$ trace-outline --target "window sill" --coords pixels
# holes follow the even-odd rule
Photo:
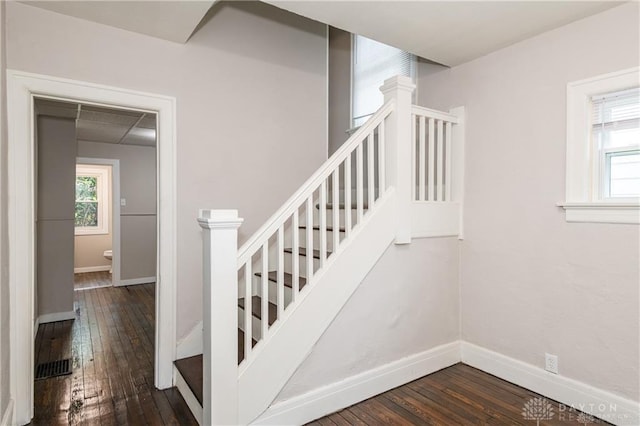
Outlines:
[[[563,202],[556,204],[560,207],[564,208],[567,222],[602,223],[640,224],[640,202]]]

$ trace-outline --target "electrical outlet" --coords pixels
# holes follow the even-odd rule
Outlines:
[[[558,356],[546,353],[545,354],[545,370],[555,374],[558,374]]]

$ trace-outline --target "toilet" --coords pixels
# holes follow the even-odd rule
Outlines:
[[[103,256],[107,259],[111,261],[112,259],[112,249],[109,249],[104,251]],[[112,273],[112,268],[110,268],[109,273]]]

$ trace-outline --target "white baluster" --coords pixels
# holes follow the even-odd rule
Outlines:
[[[426,128],[425,117],[420,115],[419,120],[419,198],[417,198],[421,201],[425,201],[426,197],[425,191],[426,187],[426,143],[425,138]]]
[[[444,175],[443,170],[444,163],[443,152],[444,145],[443,124],[443,120],[438,120],[437,125],[437,201],[443,201],[443,179]]]
[[[363,142],[357,146],[356,151],[356,180],[357,214],[357,221],[359,226],[362,221],[364,213],[363,210],[363,194],[364,186],[363,179],[364,181],[363,160],[363,147],[362,149]]]
[[[340,212],[338,207],[339,205],[339,167],[337,167],[332,174],[332,202],[333,206],[332,215],[332,226],[333,232],[332,231],[333,240],[333,253],[337,250],[339,243],[339,230],[340,226],[339,214]]]
[[[452,165],[451,140],[452,125],[451,121],[446,123],[445,143],[446,147],[445,148],[446,161],[445,170],[446,175],[445,176],[445,201],[451,202],[451,189],[452,185],[451,183],[452,173],[451,169]]]
[[[386,186],[385,173],[386,175],[385,164],[386,159],[385,152],[385,134],[384,119],[380,124],[378,128],[378,159],[379,165],[378,170],[379,192],[379,197],[385,192]]]
[[[277,265],[277,317],[279,321],[282,317],[284,308],[284,250],[284,225],[281,225],[278,230],[277,235],[277,251],[278,255],[277,260],[278,264]]]
[[[313,218],[313,194],[307,198],[306,203],[306,249],[307,253],[313,250],[314,245],[313,240],[313,229],[314,225]],[[314,272],[313,263],[313,256],[306,256],[306,279],[308,284]]]
[[[320,267],[323,267],[325,263],[327,248],[327,234],[326,211],[327,198],[326,193],[327,186],[326,184],[326,180],[323,180],[320,186],[319,203],[319,215],[320,237]],[[313,250],[307,252],[307,256],[313,258]],[[334,210],[338,206],[333,206]]]
[[[261,339],[264,339],[267,333],[269,324],[268,323],[268,287],[269,279],[268,275],[269,271],[268,254],[268,240],[262,245],[262,262],[261,297]],[[246,306],[246,308],[252,310],[252,304],[250,300]]]
[[[412,201],[419,199],[416,190],[416,180],[419,172],[416,168],[416,164],[417,158],[421,155],[417,147],[417,141],[416,126],[418,118],[415,114],[412,114],[411,119],[411,147],[412,151],[411,166],[411,177],[412,181],[411,192],[411,197]]]
[[[352,174],[351,161],[352,157],[350,153],[346,159],[344,163],[345,179],[344,189],[345,209],[344,213],[345,215],[345,238],[348,238],[351,232],[352,217],[351,216],[352,191],[351,184],[351,172]]]
[[[429,130],[428,128],[429,135],[428,148],[429,154],[428,185],[428,201],[435,201],[435,120],[431,118],[429,120]]]
[[[367,141],[367,188],[368,210],[373,209],[375,191],[374,184],[375,186],[374,179],[374,137],[373,132],[368,135]]]
[[[237,247],[237,230],[243,220],[239,218],[236,210],[201,210],[198,219],[199,224],[203,229],[203,325],[203,424],[238,424],[238,390],[237,341],[238,325],[237,302],[238,292]],[[215,312],[215,322],[212,316]]]
[[[252,282],[253,278],[252,271],[252,260],[251,256],[245,265],[245,279],[244,298],[245,302],[244,317],[244,360],[248,359],[250,353],[252,348],[252,342],[253,338],[252,333],[252,308],[251,310],[253,293]]]
[[[300,276],[299,251],[300,244],[299,239],[299,211],[300,210],[296,209],[292,217],[292,287],[292,294],[291,303],[295,302],[297,298],[299,291],[299,278]]]

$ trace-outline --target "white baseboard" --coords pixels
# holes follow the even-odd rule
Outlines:
[[[540,368],[489,350],[467,342],[461,342],[462,362],[491,374],[562,403],[553,410],[556,414],[555,420],[564,414],[564,420],[569,420],[572,413],[568,411],[571,407],[617,425],[640,425],[640,404],[636,402],[572,379],[551,373]],[[573,411],[573,421],[577,415]]]
[[[180,373],[174,365],[174,381],[175,385],[184,399],[199,425],[202,425],[203,415],[203,409],[199,402]]]
[[[53,322],[69,320],[75,319],[75,311],[70,311],[66,312],[62,312],[52,313],[41,315],[36,319],[36,325]],[[37,327],[36,330],[37,332]]]
[[[144,277],[132,279],[121,279],[119,284],[115,285],[115,286],[119,287],[120,286],[125,286],[141,284],[154,283],[156,282],[156,278],[157,277],[154,276],[150,277]]]
[[[176,353],[177,359],[181,359],[202,354],[203,352],[203,324],[201,320],[188,334],[177,343],[177,349]]]
[[[13,399],[10,399],[4,412],[0,421],[0,426],[8,426],[12,425],[13,415],[14,402]]]
[[[288,400],[277,403],[268,408],[261,416],[252,423],[256,425],[297,425],[306,423],[349,406],[386,391],[460,362],[460,341],[439,346],[421,353],[410,356],[315,390]]]
[[[98,266],[82,267],[74,268],[74,273],[81,273],[94,272],[107,271],[111,270],[111,265],[101,265],[103,266]]]

